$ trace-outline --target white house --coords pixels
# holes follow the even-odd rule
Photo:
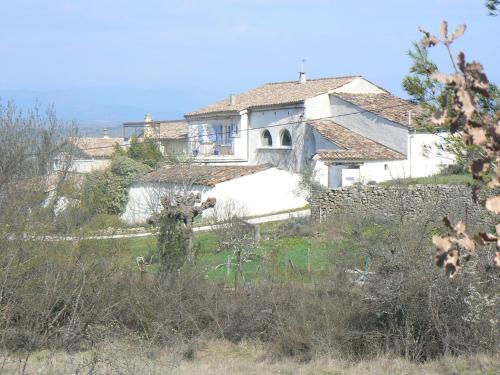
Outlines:
[[[304,72],[300,74],[298,81],[270,83],[186,114],[189,130],[188,152],[193,155],[196,162],[214,165],[252,165],[269,164],[299,173],[312,161],[318,179],[323,185],[331,187],[345,186],[357,182],[382,181],[395,178],[428,176],[437,173],[443,165],[452,164],[452,158],[429,152],[428,148],[436,150],[435,144],[442,140],[442,135],[419,131],[413,126],[412,117],[419,115],[420,110],[416,105],[395,96],[360,76],[337,77],[307,80]]]
[[[222,210],[226,207],[237,210],[236,214],[247,217],[268,214],[305,207],[307,202],[302,195],[298,186],[300,175],[265,165],[246,166],[181,164],[182,165],[166,165],[155,171],[150,173],[132,185],[129,190],[129,199],[122,220],[129,224],[138,224],[146,222],[150,217],[161,211],[160,199],[173,193],[184,192],[200,193],[203,201],[212,196],[217,199],[216,209]],[[213,208],[203,213],[205,217],[213,214]]]
[[[95,170],[104,169],[110,164],[112,155],[117,147],[122,147],[124,143],[123,138],[112,138],[108,137],[106,131],[103,137],[72,137],[68,139],[69,143],[69,151],[59,154],[54,161],[54,171],[60,171],[67,170],[76,173],[88,173]]]

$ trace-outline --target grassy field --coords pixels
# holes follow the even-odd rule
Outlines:
[[[292,281],[307,282],[328,275],[338,259],[349,257],[358,263],[358,267],[362,268],[365,260],[362,252],[346,241],[319,236],[318,234],[304,235],[282,234],[282,227],[287,225],[287,222],[271,223],[261,225],[261,241],[259,246],[251,251],[257,255],[243,265],[245,281],[257,281],[271,277],[275,281],[287,282]],[[199,271],[204,273],[209,281],[232,284],[234,280],[234,268],[228,272],[226,265],[228,258],[234,260],[233,252],[229,251],[219,251],[216,232],[195,233],[195,239],[194,246],[198,249],[198,254],[196,266]],[[156,237],[149,237],[106,240],[88,240],[82,242],[82,248],[100,248],[121,256],[126,264],[136,268],[135,257],[142,256],[149,260],[153,255],[153,262],[145,268],[147,272],[157,272],[158,266],[155,257],[157,242]]]

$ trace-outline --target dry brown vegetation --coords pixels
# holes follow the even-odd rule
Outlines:
[[[237,344],[251,342],[266,353],[264,367],[291,366],[292,361],[305,370],[325,365],[332,357],[347,370],[353,361],[370,361],[375,358],[402,358],[405,366],[419,367],[415,364],[457,356],[474,357],[480,354],[494,357],[498,351],[497,319],[498,301],[492,287],[499,280],[497,271],[491,268],[487,258],[479,256],[467,270],[450,281],[433,266],[430,255],[433,251],[428,227],[425,222],[388,222],[381,218],[345,218],[343,230],[335,223],[325,223],[321,234],[356,242],[362,248],[368,248],[373,259],[368,279],[364,284],[356,283],[346,270],[354,266],[349,258],[332,260],[336,266],[329,275],[310,284],[288,283],[270,279],[241,285],[236,292],[207,281],[193,263],[172,274],[148,274],[141,280],[140,271],[113,254],[119,249],[82,242],[48,242],[24,239],[3,241],[0,262],[1,321],[0,342],[5,353],[20,360],[20,368],[36,363],[38,353],[55,357],[54,367],[66,356],[63,351],[85,358],[92,353],[103,354],[103,349],[121,351],[121,345],[135,346],[134,339],[148,352],[131,354],[139,357],[171,351],[187,358],[200,358],[210,348],[206,340]],[[108,359],[97,356],[93,366],[107,366]],[[93,373],[88,370],[81,368],[82,373]]]
[[[200,374],[243,374],[247,375],[270,374],[295,374],[299,375],[328,374],[365,375],[378,374],[426,374],[430,375],[445,374],[460,374],[495,375],[500,369],[500,358],[481,355],[470,357],[445,357],[433,362],[420,364],[392,356],[383,356],[354,362],[325,356],[306,363],[299,363],[291,359],[276,360],[269,357],[267,347],[261,343],[245,342],[234,344],[222,341],[205,341],[198,344],[198,349],[192,359],[186,356],[190,348],[184,345],[166,349],[162,348],[149,347],[140,341],[131,340],[126,342],[103,343],[93,350],[70,354],[66,352],[55,352],[43,351],[32,353],[24,368],[24,358],[20,356],[0,356],[1,369],[3,374],[17,374],[23,370],[26,374],[56,375],[81,373],[86,374],[175,374],[183,375]]]

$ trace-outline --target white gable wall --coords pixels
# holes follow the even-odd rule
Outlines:
[[[331,116],[331,112],[329,94],[325,93],[305,100],[305,118],[308,120],[327,118]]]
[[[407,153],[408,127],[393,122],[371,113],[363,110],[362,108],[358,107],[351,103],[334,96],[330,96],[330,103],[331,111],[334,121],[343,126],[372,140],[397,151],[403,154]]]
[[[357,94],[377,94],[386,92],[378,87],[372,83],[360,77],[359,77],[344,85],[332,91],[335,92],[339,92]]]
[[[69,172],[80,173],[86,174],[94,171],[106,169],[111,163],[111,159],[75,159],[71,161],[71,164],[68,169]],[[62,170],[61,165],[60,167],[56,161],[54,164],[54,171]]]

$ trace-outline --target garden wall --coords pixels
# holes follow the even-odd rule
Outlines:
[[[462,218],[471,229],[486,229],[495,224],[495,219],[482,207],[480,202],[474,202],[472,186],[462,185],[411,185],[391,186],[369,185],[367,186],[357,186],[328,190],[322,189],[314,190],[310,201],[312,218],[319,221],[334,220],[346,215],[357,215],[395,219],[404,218],[404,220],[421,219],[440,223],[444,216],[448,216],[454,222]]]

